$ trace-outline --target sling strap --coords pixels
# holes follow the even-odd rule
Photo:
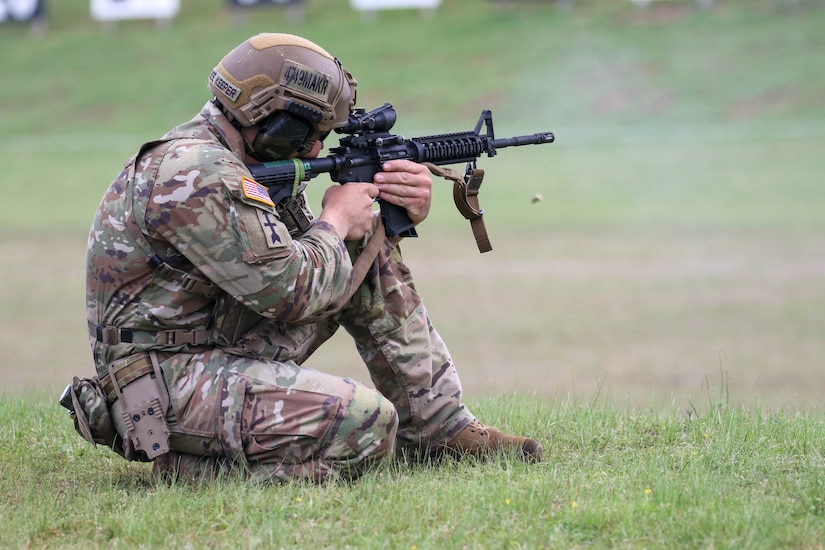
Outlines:
[[[455,169],[439,166],[432,163],[423,163],[433,174],[453,182],[453,197],[457,208],[464,217],[469,220],[480,253],[493,250],[483,220],[483,209],[479,206],[478,196],[484,173],[482,169],[468,168],[468,173],[464,177]],[[331,313],[337,312],[349,302],[357,291],[375,260],[386,238],[385,228],[379,217],[376,229],[354,264],[351,291],[332,305],[327,311]]]
[[[353,273],[350,291],[345,295],[328,307],[327,312],[331,314],[339,311],[347,304],[348,304],[366,277],[367,273],[374,263],[386,239],[385,229],[380,217],[378,217],[376,228],[356,260],[353,265]]]
[[[463,176],[456,170],[448,167],[438,166],[429,162],[423,164],[435,175],[453,182],[453,197],[457,208],[464,217],[470,221],[471,226],[480,254],[492,250],[492,248],[483,219],[483,210],[479,204],[478,196],[484,174],[484,170],[468,167],[467,175]]]

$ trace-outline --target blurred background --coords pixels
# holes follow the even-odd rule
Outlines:
[[[450,186],[436,180],[432,216],[402,248],[435,324],[454,354],[468,399],[513,392],[545,399],[609,399],[633,407],[694,406],[720,397],[770,407],[820,407],[825,389],[825,190],[825,3],[821,0],[381,0],[265,2],[216,0],[0,1],[0,381],[0,392],[13,395],[32,390],[58,392],[76,375],[92,375],[85,324],[84,259],[88,228],[101,196],[126,159],[141,145],[194,116],[207,100],[206,77],[224,54],[255,32],[288,32],[308,37],[339,57],[359,81],[359,106],[369,108],[392,102],[400,115],[393,131],[411,136],[473,129],[482,109],[492,109],[497,138],[552,130],[555,144],[505,149],[478,164],[487,172],[480,198],[494,251],[478,254],[468,224],[453,207]],[[368,381],[365,370],[343,331],[309,362],[315,368]],[[329,182],[321,175],[310,184],[315,205]]]

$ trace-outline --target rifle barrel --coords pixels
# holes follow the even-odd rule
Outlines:
[[[519,146],[533,144],[552,143],[554,140],[554,134],[551,132],[545,132],[543,133],[539,133],[508,138],[495,139],[493,143],[496,149],[511,146]]]

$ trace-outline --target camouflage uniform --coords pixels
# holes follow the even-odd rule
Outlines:
[[[422,448],[447,442],[474,419],[461,402],[460,382],[448,351],[432,325],[397,246],[385,241],[365,280],[345,307],[335,312],[332,305],[351,291],[354,261],[365,242],[343,242],[331,226],[316,219],[303,234],[282,218],[262,188],[255,183],[243,162],[244,148],[239,134],[214,104],[208,102],[195,118],[143,147],[108,188],[95,217],[87,246],[87,314],[96,369],[102,377],[111,363],[155,349],[171,399],[166,418],[171,432],[170,447],[184,468],[216,471],[229,465],[242,466],[253,478],[325,480],[334,475],[358,476],[367,465],[395,450]],[[341,325],[352,337],[377,389],[304,367],[304,362]]]

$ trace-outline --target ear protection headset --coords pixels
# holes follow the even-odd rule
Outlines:
[[[263,122],[261,129],[251,144],[252,151],[258,159],[263,161],[280,160],[307,153],[312,150],[317,140],[326,137],[319,134],[310,122],[301,117],[286,111],[276,111]]]

